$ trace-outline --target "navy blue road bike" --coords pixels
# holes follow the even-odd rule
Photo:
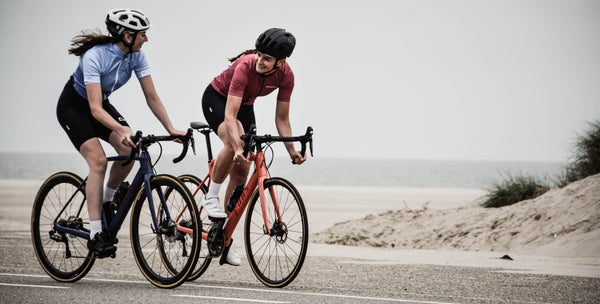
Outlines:
[[[123,161],[124,166],[135,160],[140,166],[121,202],[113,212],[104,208],[102,220],[110,238],[115,245],[118,241],[116,236],[131,208],[130,231],[130,241],[137,265],[147,280],[159,288],[174,288],[184,283],[196,264],[201,242],[201,222],[198,218],[199,211],[191,192],[177,178],[169,175],[156,175],[148,149],[151,144],[178,139],[184,144],[181,155],[172,161],[177,162],[184,158],[188,149],[188,142],[194,143],[191,128],[185,136],[143,136],[139,130],[133,140],[136,145],[129,156],[120,156],[108,157],[107,161]],[[37,258],[45,272],[54,279],[61,282],[74,282],[84,277],[91,269],[97,257],[87,246],[90,231],[85,192],[86,180],[71,172],[59,172],[49,177],[40,188],[34,202],[31,219],[32,240]]]

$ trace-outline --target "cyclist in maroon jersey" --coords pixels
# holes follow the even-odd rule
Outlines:
[[[212,181],[207,194],[201,203],[211,218],[222,219],[228,217],[219,201],[219,190],[228,175],[230,179],[225,197],[229,197],[235,186],[246,182],[250,167],[250,163],[243,155],[243,142],[239,137],[249,130],[250,126],[256,122],[253,107],[256,97],[268,95],[278,88],[276,112],[276,126],[280,136],[292,136],[289,118],[290,100],[294,85],[294,75],[286,60],[292,53],[296,43],[295,37],[284,29],[272,28],[267,30],[258,37],[255,44],[256,49],[246,51],[231,59],[232,65],[215,78],[205,90],[202,101],[204,115],[211,127],[222,141],[224,146],[217,157],[213,170]],[[295,150],[293,143],[285,143],[286,148],[294,164],[302,164],[306,159],[299,151]],[[229,264],[237,266],[242,262],[232,245],[226,259]]]

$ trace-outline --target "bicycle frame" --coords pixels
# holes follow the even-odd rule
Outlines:
[[[116,235],[123,223],[137,196],[133,196],[138,194],[143,183],[145,188],[152,216],[154,227],[159,227],[156,216],[154,204],[151,192],[150,179],[155,175],[152,168],[150,154],[146,151],[142,151],[139,156],[135,156],[135,161],[139,162],[140,166],[124,198],[111,222],[107,224],[104,212],[102,212],[102,221],[108,228],[111,235]],[[73,194],[54,220],[54,230],[86,239],[90,239],[89,230],[84,228],[79,230],[59,225],[59,220],[64,211],[71,203],[77,192],[82,192],[85,198],[85,193],[84,189],[86,185],[87,177]],[[115,161],[126,160],[129,156],[114,156],[106,158],[109,161]],[[164,195],[160,189],[158,189],[160,201],[164,202]],[[165,211],[168,217],[170,217],[167,205],[164,204]],[[84,205],[82,200],[78,215],[81,213]]]
[[[249,154],[250,161],[254,161],[256,168],[245,187],[229,217],[227,222],[223,228],[225,240],[225,245],[228,247],[231,241],[231,237],[240,219],[250,200],[251,196],[257,187],[263,212],[264,224],[266,234],[270,234],[270,229],[268,225],[266,199],[264,188],[264,181],[269,178],[269,176],[264,157],[264,153],[261,151],[256,154]],[[276,198],[271,189],[271,197],[279,220],[281,220],[281,216]]]
[[[264,181],[270,177],[265,163],[264,154],[261,150],[260,152],[248,156],[250,160],[254,162],[255,166],[255,170],[250,177],[233,210],[230,214],[226,223],[223,228],[223,233],[225,240],[225,246],[229,246],[231,241],[231,237],[234,231],[256,188],[258,188],[261,206],[263,211],[265,233],[270,235],[270,229],[268,226],[266,199],[264,188]],[[209,172],[202,182],[193,193],[194,197],[203,185],[210,186],[215,160],[211,159],[209,162]],[[279,220],[281,220],[281,216],[275,194],[271,192],[270,194]],[[178,226],[178,230],[189,233],[193,232],[188,228]],[[203,231],[202,238],[207,241],[207,231]]]
[[[255,165],[255,170],[250,177],[238,199],[226,222],[222,228],[225,248],[229,246],[231,242],[231,237],[244,211],[247,207],[257,188],[263,215],[264,225],[264,234],[271,235],[268,218],[266,194],[264,190],[264,181],[270,178],[266,164],[261,142],[256,145],[256,153],[250,153],[250,145],[247,141],[244,153]],[[211,130],[207,124],[199,122],[192,122],[191,127],[202,133],[205,137],[208,156],[208,162],[209,172],[196,189],[192,191],[194,197],[204,187],[209,187],[211,182],[215,161],[213,158],[210,136]],[[305,136],[281,138],[272,137],[271,135],[265,136],[265,142],[270,140],[279,141],[300,141],[302,145],[302,150],[301,152],[304,156],[306,149],[306,143],[310,143],[311,155],[312,153],[312,128],[308,127]],[[282,217],[276,195],[270,187],[269,192],[277,218],[277,222],[281,222]],[[194,232],[191,229],[178,226],[178,230],[190,234]],[[245,136],[256,134],[256,130],[253,124],[250,129],[254,131],[242,136],[242,140],[246,141]],[[208,231],[203,229],[202,234],[203,240],[208,241]]]

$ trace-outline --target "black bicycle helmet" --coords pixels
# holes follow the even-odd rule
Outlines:
[[[255,46],[258,51],[276,58],[276,59],[280,59],[288,57],[292,54],[296,43],[295,37],[284,29],[278,28],[272,28],[267,30],[259,36],[256,42]]]

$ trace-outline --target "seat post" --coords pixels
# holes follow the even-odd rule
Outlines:
[[[212,148],[210,139],[210,135],[209,137],[211,130],[209,129],[207,130],[201,130],[200,132],[205,135],[207,149],[208,155],[208,162],[210,163],[213,159]]]

